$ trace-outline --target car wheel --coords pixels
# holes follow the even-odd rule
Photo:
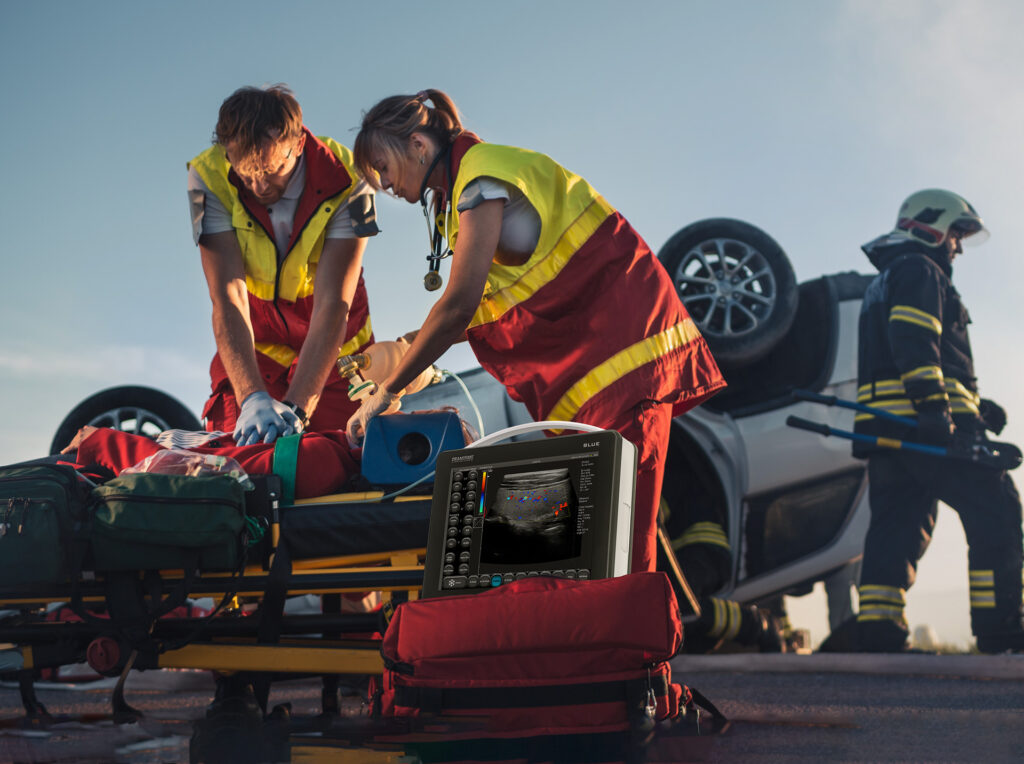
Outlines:
[[[105,390],[88,397],[76,406],[59,425],[50,447],[50,454],[56,454],[69,443],[80,428],[87,425],[112,428],[135,435],[154,437],[163,430],[172,429],[201,430],[201,424],[192,412],[176,399],[158,390],[139,386],[122,386]]]
[[[768,235],[754,226],[738,220],[719,218],[695,222],[673,235],[657,254],[671,277],[681,301],[700,329],[720,365],[734,368],[754,361],[766,355],[790,328],[797,309],[798,293],[794,271],[782,248]]]

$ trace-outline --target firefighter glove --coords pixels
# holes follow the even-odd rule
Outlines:
[[[935,408],[917,412],[917,422],[918,438],[921,442],[932,445],[945,446],[952,442],[954,434],[954,427],[949,408]]]
[[[389,392],[382,386],[375,384],[372,393],[363,399],[359,409],[348,421],[346,431],[350,443],[354,446],[358,446],[362,444],[369,421],[376,416],[396,413],[401,408],[401,396]]]
[[[243,446],[259,443],[271,443],[278,438],[302,431],[303,427],[302,422],[295,412],[287,405],[274,399],[266,391],[257,391],[247,396],[243,401],[233,434],[236,445]]]
[[[1001,433],[1007,422],[1007,418],[1005,410],[993,401],[989,399],[981,399],[979,407],[979,415],[986,429],[997,435]]]

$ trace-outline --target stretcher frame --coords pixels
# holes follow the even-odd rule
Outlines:
[[[276,679],[306,675],[324,676],[323,712],[338,712],[337,688],[339,676],[367,677],[383,673],[379,636],[386,624],[385,616],[396,601],[417,599],[422,585],[426,535],[421,546],[374,550],[353,554],[291,560],[283,577],[273,566],[281,548],[282,518],[307,506],[368,508],[385,513],[390,505],[419,501],[428,519],[431,496],[401,496],[382,504],[383,491],[368,491],[296,500],[292,506],[280,506],[280,484],[275,475],[265,477],[269,525],[261,561],[249,561],[240,572],[199,572],[188,585],[188,598],[214,597],[237,605],[242,600],[255,600],[256,614],[238,618],[236,606],[209,618],[160,618],[151,624],[152,649],[131,650],[122,643],[119,648],[127,654],[111,662],[112,670],[99,673],[121,677],[110,701],[116,722],[142,716],[124,701],[123,685],[129,671],[170,668],[209,669],[222,674],[251,673],[263,687],[257,695],[265,709],[270,682]],[[0,585],[0,609],[21,611],[21,617],[0,621],[0,641],[19,648],[23,665],[16,673],[28,721],[45,725],[50,717],[36,697],[33,684],[41,669],[55,669],[81,662],[91,643],[117,630],[110,622],[92,618],[70,621],[46,621],[44,608],[77,599],[90,610],[107,603],[108,576],[85,572],[77,583],[17,590]],[[384,607],[373,613],[341,613],[341,594],[380,592]],[[309,594],[323,597],[322,615],[290,615],[283,612],[284,598]],[[182,586],[185,570],[159,570],[159,594],[165,597]],[[280,612],[271,616],[271,629],[265,616],[268,590],[278,585]]]
[[[337,689],[340,677],[379,677],[384,669],[379,637],[386,624],[384,616],[397,601],[417,599],[422,585],[426,545],[291,560],[280,602],[282,609],[284,597],[311,594],[323,597],[322,615],[286,615],[281,611],[269,635],[260,616],[231,617],[231,611],[214,618],[161,618],[152,624],[153,645],[174,645],[168,649],[134,651],[115,662],[106,675],[121,677],[110,698],[115,721],[133,720],[142,715],[124,701],[124,683],[130,670],[195,669],[253,676],[264,712],[272,680],[313,674],[323,676],[322,710],[325,715],[339,712]],[[20,609],[27,614],[19,623],[0,622],[0,642],[18,646],[23,661],[17,677],[28,721],[44,725],[50,720],[45,708],[36,698],[33,684],[39,670],[80,663],[90,643],[105,634],[104,625],[86,621],[46,621],[39,609],[73,599],[71,584],[30,591],[6,589],[0,581],[0,609]],[[382,504],[383,491],[337,494],[295,501],[291,506],[279,506],[280,484],[276,476],[265,476],[270,538],[261,561],[248,563],[241,573],[213,572],[199,574],[190,584],[188,596],[256,600],[261,611],[275,582],[273,571],[282,536],[282,517],[306,506],[371,508],[384,513],[393,505],[419,501],[429,519],[431,495],[401,496]],[[380,613],[341,613],[340,596],[344,593],[380,592],[384,605]],[[693,618],[700,613],[699,607],[677,562],[664,528],[659,528],[658,541],[670,563],[670,572],[683,594]],[[77,583],[78,597],[88,608],[105,604],[105,576],[96,573]],[[182,582],[184,570],[160,570],[161,593],[165,595]]]

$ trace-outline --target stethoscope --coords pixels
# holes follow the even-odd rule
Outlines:
[[[443,279],[439,271],[441,260],[453,254],[452,248],[446,246],[446,238],[442,230],[447,233],[449,218],[451,211],[451,170],[450,159],[451,149],[450,145],[438,152],[427,169],[419,191],[419,198],[426,221],[430,243],[430,252],[426,257],[428,264],[428,271],[424,278],[424,285],[427,291],[436,291],[443,285]],[[449,160],[447,170],[448,188],[444,198],[443,221],[441,215],[432,213],[431,208],[435,206],[436,192],[431,194],[431,201],[429,205],[426,196],[428,180],[440,160],[446,156]]]

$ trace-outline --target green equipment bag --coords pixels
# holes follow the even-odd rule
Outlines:
[[[90,536],[93,570],[105,571],[180,569],[185,570],[236,570],[242,565],[245,552],[245,510],[244,489],[235,478],[227,475],[194,476],[136,473],[117,477],[93,489],[93,515]]]
[[[88,487],[71,467],[52,464],[32,464],[0,467],[0,581],[3,588],[59,584],[69,581],[72,566],[72,541],[77,525],[84,517]]]

